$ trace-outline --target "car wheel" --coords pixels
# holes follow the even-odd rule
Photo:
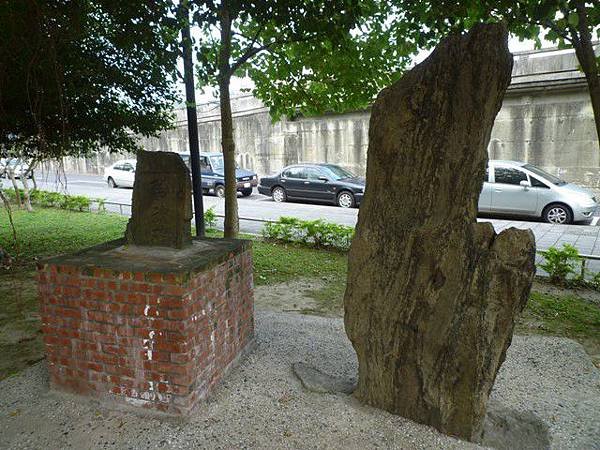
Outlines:
[[[244,197],[248,197],[248,196],[252,195],[252,190],[251,188],[249,189],[243,189],[241,192]]]
[[[108,183],[109,188],[116,188],[117,186],[117,185],[112,177],[108,177],[107,183]]]
[[[224,185],[216,185],[214,189],[215,195],[220,198],[224,198],[225,194],[225,189]]]
[[[279,187],[275,187],[272,191],[272,197],[275,202],[285,202],[287,198],[287,194],[283,188],[278,186]]]
[[[355,202],[354,197],[351,193],[347,191],[343,191],[338,195],[337,202],[338,206],[339,206],[343,208],[351,208],[354,206]]]
[[[545,208],[543,214],[543,218],[546,222],[554,224],[568,224],[572,223],[573,219],[573,215],[569,207],[565,205],[559,204],[551,204]]]

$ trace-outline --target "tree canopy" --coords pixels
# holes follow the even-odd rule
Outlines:
[[[283,115],[294,116],[298,111],[307,114],[363,108],[370,103],[378,91],[398,78],[410,61],[410,55],[417,50],[417,41],[406,39],[398,46],[395,27],[389,20],[389,10],[386,3],[374,0],[337,0],[333,1],[299,1],[209,2],[204,2],[194,14],[195,22],[200,28],[202,37],[198,43],[199,83],[201,87],[218,86],[218,59],[221,42],[218,30],[219,8],[227,3],[232,18],[231,35],[231,75],[249,76],[255,84],[253,93],[270,107],[274,121]]]
[[[319,42],[301,40],[280,45],[258,55],[245,71],[255,83],[254,94],[269,106],[275,120],[283,114],[293,117],[297,112],[310,115],[326,111],[341,112],[365,107],[371,103],[376,93],[399,77],[419,50],[433,48],[447,33],[467,31],[477,22],[504,22],[512,35],[533,40],[539,49],[543,40],[553,42],[561,48],[573,46],[587,80],[597,121],[600,115],[600,87],[597,87],[598,59],[593,53],[592,40],[600,37],[600,1],[564,0],[493,0],[435,0],[427,1],[393,0],[389,2],[360,2],[360,12],[350,33],[333,42],[328,40]]]
[[[134,135],[153,135],[171,125],[172,108],[175,100],[176,60],[178,53],[179,26],[173,12],[174,4],[169,0],[130,1],[110,0],[24,0],[20,1],[0,0],[0,131],[0,148],[5,154],[17,146],[28,154],[54,158],[67,154],[80,154],[103,147],[113,151],[133,151],[136,147]]]

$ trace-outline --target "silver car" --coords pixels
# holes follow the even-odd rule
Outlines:
[[[558,224],[566,224],[574,222],[587,221],[591,219],[598,205],[592,192],[574,184],[566,182],[530,164],[522,162],[499,160],[490,160],[488,166],[486,177],[480,197],[478,206],[479,212],[496,214],[539,217],[548,222]]]

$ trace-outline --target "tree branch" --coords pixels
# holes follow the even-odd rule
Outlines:
[[[276,45],[282,45],[294,43],[305,42],[318,38],[318,34],[314,36],[296,39],[288,39],[286,40],[276,39],[270,42],[259,47],[248,47],[245,52],[231,67],[231,72],[232,74],[251,58],[262,51],[267,50]]]
[[[277,40],[276,40],[264,45],[257,47],[252,46],[247,48],[245,52],[235,63],[231,65],[231,74],[235,73],[239,68],[251,58],[262,51],[267,49],[277,43]]]
[[[539,25],[548,27],[554,31],[565,40],[569,42],[573,43],[572,39],[568,32],[565,30],[561,30],[554,22],[549,19],[547,19],[543,22],[538,22]]]

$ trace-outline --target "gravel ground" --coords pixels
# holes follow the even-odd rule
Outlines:
[[[342,320],[263,311],[257,311],[257,348],[186,422],[143,417],[136,414],[111,410],[89,401],[49,392],[45,367],[43,363],[34,366],[19,375],[0,382],[0,448],[222,448],[343,448],[348,449],[403,448],[478,448],[473,445],[443,435],[432,429],[382,411],[360,405],[353,397],[341,394],[318,394],[305,391],[292,373],[291,364],[302,360],[326,373],[352,380],[356,373],[356,361],[352,347],[345,337]],[[555,338],[516,336],[493,393],[494,402],[518,412],[532,413],[549,426],[552,448],[600,449],[600,376],[581,347],[573,341]]]

